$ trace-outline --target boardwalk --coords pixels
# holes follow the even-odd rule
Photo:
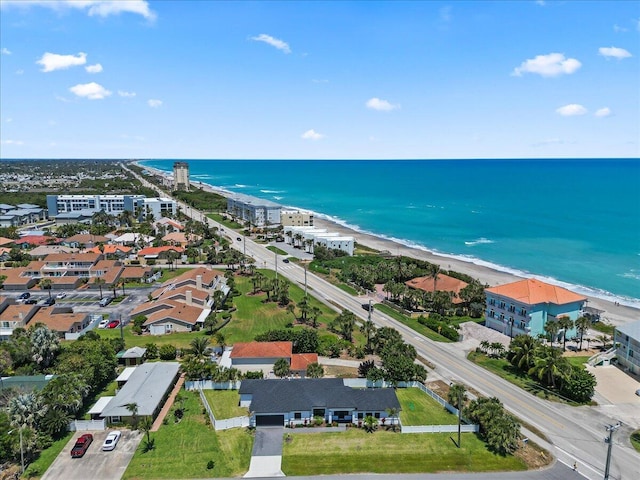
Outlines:
[[[185,380],[185,374],[183,373],[178,380],[172,391],[159,414],[155,420],[152,427],[150,431],[154,432],[158,431],[164,419],[168,413],[174,402],[175,398],[180,390],[181,390]]]

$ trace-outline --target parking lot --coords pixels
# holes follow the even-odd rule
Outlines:
[[[99,480],[112,480],[121,478],[133,456],[143,435],[141,432],[127,430],[123,429],[121,438],[116,447],[113,451],[102,451],[102,445],[110,430],[91,432],[95,438],[82,458],[72,458],[70,452],[77,438],[82,434],[88,432],[77,432],[61,452],[43,476],[41,480],[56,480],[60,479],[71,480],[84,480],[88,479]]]

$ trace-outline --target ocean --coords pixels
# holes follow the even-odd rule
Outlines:
[[[189,162],[191,183],[202,182],[229,192],[239,192],[310,211],[354,229],[397,241],[403,244],[521,275],[531,275],[587,294],[640,308],[640,159],[504,160],[182,160]],[[174,160],[144,160],[141,164],[171,173]]]

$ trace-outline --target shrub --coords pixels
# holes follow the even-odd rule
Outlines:
[[[418,319],[419,323],[425,326],[447,338],[454,341],[457,341],[459,337],[458,331],[452,327],[446,322],[446,318],[436,313],[434,313],[429,315],[429,317],[425,317],[421,315]]]
[[[210,470],[214,468],[215,464],[216,463],[212,460],[209,460],[207,463],[207,469]]]
[[[165,344],[160,347],[159,352],[159,356],[161,360],[172,360],[176,359],[177,354],[177,350],[175,346],[171,344]]]

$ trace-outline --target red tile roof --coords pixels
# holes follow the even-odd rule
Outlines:
[[[293,371],[306,371],[309,364],[316,363],[318,362],[318,357],[317,353],[303,353],[299,354],[293,354],[291,358],[291,365],[290,369]]]
[[[86,252],[96,253],[101,254],[99,253],[108,254],[115,254],[119,252],[126,254],[132,250],[132,247],[128,247],[124,246],[107,244],[108,245],[103,245],[103,252],[100,251],[100,247],[96,246],[90,249],[87,249]]]
[[[176,302],[171,300],[161,302],[166,305],[169,305],[174,308],[160,310],[147,316],[147,319],[144,323],[144,327],[160,321],[174,320],[192,325],[194,325],[204,310],[196,306],[189,306],[183,303]]]
[[[292,342],[250,342],[246,343],[235,343],[230,355],[231,358],[285,358],[290,359],[292,355]]]
[[[173,250],[178,253],[182,253],[184,250],[183,248],[174,246],[163,246],[159,247],[147,247],[142,249],[138,251],[138,256],[151,255],[157,255],[161,253]]]
[[[515,300],[519,302],[531,305],[546,303],[560,305],[576,302],[586,301],[586,297],[575,293],[561,287],[549,284],[536,279],[527,279],[511,283],[486,289],[486,291],[492,293]]]
[[[17,245],[25,244],[36,245],[43,245],[57,243],[61,241],[55,237],[48,236],[34,235],[28,235],[23,237],[18,240],[13,241]]]
[[[430,276],[420,277],[415,278],[404,283],[408,286],[408,287],[428,292],[434,292],[434,286],[438,291],[453,292],[459,297],[453,298],[453,303],[460,303],[459,292],[468,285],[466,282],[440,273],[437,277],[437,282],[434,282],[434,278]]]

